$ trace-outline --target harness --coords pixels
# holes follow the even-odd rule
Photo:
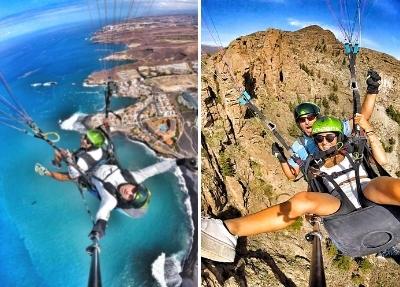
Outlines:
[[[351,167],[341,171],[330,174],[323,172],[316,172],[324,162],[328,154],[323,152],[311,155],[307,159],[306,164],[306,168],[309,185],[309,189],[313,192],[337,193],[341,201],[341,206],[338,212],[330,216],[323,218],[323,223],[331,239],[339,249],[345,254],[353,257],[357,257],[375,253],[385,250],[395,245],[400,242],[400,208],[387,205],[379,205],[370,201],[364,196],[360,180],[360,170],[361,163],[368,174],[368,177],[372,179],[378,176],[390,176],[373,158],[371,152],[366,146],[366,139],[361,137],[355,141],[351,137],[339,151],[342,154],[349,160]],[[361,207],[357,208],[349,199],[342,189],[334,179],[351,171],[355,171],[355,178],[357,189],[357,195]],[[329,182],[334,186],[333,190],[329,191],[323,179]],[[359,153],[360,149],[364,152],[360,155]],[[315,164],[314,160],[319,163]]]
[[[78,178],[78,184],[82,187],[91,190],[93,186],[90,181],[90,179],[94,174],[99,167],[104,164],[114,164],[116,161],[114,153],[110,153],[109,148],[101,148],[102,153],[101,158],[97,160],[93,158],[93,156],[89,154],[90,150],[88,151],[84,149],[80,148],[73,154],[73,158],[76,163],[80,160],[83,160],[86,164],[88,168],[85,172],[86,177],[80,176]],[[99,196],[95,191],[94,193],[98,198]]]

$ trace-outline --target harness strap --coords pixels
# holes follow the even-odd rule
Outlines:
[[[344,204],[353,211],[357,209],[340,187],[334,180],[332,176],[326,173],[322,173],[318,176],[322,176],[320,177],[325,178],[334,186],[334,190],[338,192],[340,196],[342,203],[343,204]]]
[[[89,154],[86,152],[84,152],[80,154],[79,153],[78,158],[79,158],[83,159],[86,163],[87,164],[88,168],[91,168],[97,164],[97,161]],[[102,156],[103,158],[103,155]]]
[[[345,174],[355,169],[352,167],[349,168],[341,171],[331,173],[332,178],[335,178],[333,179],[340,177],[340,176]]]
[[[347,152],[345,155],[351,164],[354,168],[355,172],[356,184],[357,188],[357,192],[360,203],[364,202],[365,197],[364,196],[361,185],[360,176],[360,165],[362,164],[362,160],[364,156],[364,152],[366,141],[365,139],[357,137],[357,141],[360,142],[357,144],[357,148],[356,152],[361,156],[355,162],[350,156]]]

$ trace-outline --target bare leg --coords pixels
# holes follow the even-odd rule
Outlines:
[[[364,194],[367,199],[374,202],[379,204],[400,205],[400,179],[389,177],[379,177],[372,180],[367,185],[364,190]]]
[[[289,200],[274,206],[270,207],[259,212],[242,217],[228,220],[224,222],[227,227],[232,234],[240,236],[246,236],[283,229],[295,222],[297,218],[306,214],[313,214],[321,216],[324,216],[332,214],[338,210],[341,204],[339,199],[328,194],[312,192],[300,192],[295,195]]]

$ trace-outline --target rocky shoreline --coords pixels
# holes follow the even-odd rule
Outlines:
[[[112,82],[115,90],[110,91],[111,97],[129,97],[137,100],[135,104],[110,112],[107,121],[112,133],[117,132],[124,134],[130,139],[144,143],[158,154],[168,157],[196,156],[197,152],[197,133],[192,132],[193,128],[197,128],[195,122],[197,115],[197,28],[193,16],[163,16],[155,17],[139,18],[129,22],[105,27],[91,38],[94,43],[125,44],[127,49],[112,54],[105,57],[104,61],[117,60],[128,60],[133,63],[120,65],[108,70],[95,71],[86,78],[83,85],[88,88],[108,85]],[[86,117],[83,124],[89,128],[101,125],[105,118],[104,112]]]

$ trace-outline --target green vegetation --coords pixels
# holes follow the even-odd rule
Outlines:
[[[337,254],[335,258],[334,258],[332,262],[334,266],[335,266],[339,269],[345,271],[349,271],[351,266],[352,261],[351,257],[338,254]]]
[[[314,76],[314,74],[313,70],[309,69],[305,64],[301,63],[300,64],[300,69],[304,70],[309,76]]]
[[[223,141],[226,136],[224,129],[224,125],[223,121],[218,119],[214,123],[212,131],[210,130],[204,130],[204,134],[206,138],[207,143],[212,147],[215,147],[219,145],[221,141]]]
[[[329,109],[330,105],[329,106],[329,101],[324,97],[322,100],[322,105],[325,109]]]
[[[296,95],[297,103],[298,104],[302,103],[302,100],[299,94]],[[293,109],[294,111],[294,108]]]
[[[346,58],[343,58],[342,65],[345,66],[346,64]]]
[[[390,105],[386,110],[387,115],[393,120],[397,122],[400,126],[400,112],[395,109],[393,105]]]
[[[392,137],[388,140],[388,144],[384,143],[386,142],[381,141],[383,147],[385,151],[385,152],[389,153],[393,152],[394,146],[394,145],[396,142],[394,138]]]
[[[369,271],[370,271],[373,266],[372,265],[367,259],[363,258],[359,261],[361,262],[358,262],[359,268],[360,271],[365,273]]]
[[[354,286],[363,286],[362,284],[364,281],[362,277],[363,276],[361,276],[358,274],[352,274],[351,277],[351,281],[353,282]]]
[[[338,104],[339,100],[338,96],[333,92],[331,92],[328,97],[328,99],[336,104]]]
[[[249,185],[250,189],[250,190],[257,191],[258,193],[262,192],[263,195],[269,198],[271,197],[273,193],[273,189],[272,185],[263,180],[259,178],[252,180]]]
[[[299,231],[303,225],[303,218],[301,217],[299,217],[294,223],[289,226],[289,229],[295,231]]]
[[[333,92],[337,92],[338,90],[338,86],[335,80],[336,79],[331,80],[333,81],[333,85],[332,88]]]
[[[338,250],[334,244],[333,243],[329,243],[327,247],[327,251],[329,256],[332,257],[336,256],[338,252]]]
[[[329,256],[334,258],[332,260],[332,264],[336,267],[341,270],[346,271],[350,270],[352,262],[352,258],[348,256],[344,256],[336,247],[330,240],[327,243],[327,251]]]
[[[327,45],[325,43],[324,39],[322,39],[321,44],[319,43],[316,45],[314,50],[317,51],[324,53],[327,51]]]
[[[220,162],[221,171],[224,177],[227,176],[233,176],[234,174],[234,165],[229,157],[223,152],[221,153],[220,154]]]
[[[288,106],[289,104],[289,109],[292,113],[293,112],[297,104],[295,103],[289,102]]]
[[[296,138],[300,136],[301,134],[301,133],[299,129],[295,123],[294,123],[288,128],[288,132],[290,136]]]
[[[381,142],[385,152],[387,153],[391,153],[393,150],[393,146],[389,145],[386,145],[382,140]]]
[[[253,170],[255,177],[262,177],[262,167],[259,163],[255,161],[250,159],[250,168]]]
[[[323,84],[326,85],[327,85],[327,79],[325,77],[323,80]]]

